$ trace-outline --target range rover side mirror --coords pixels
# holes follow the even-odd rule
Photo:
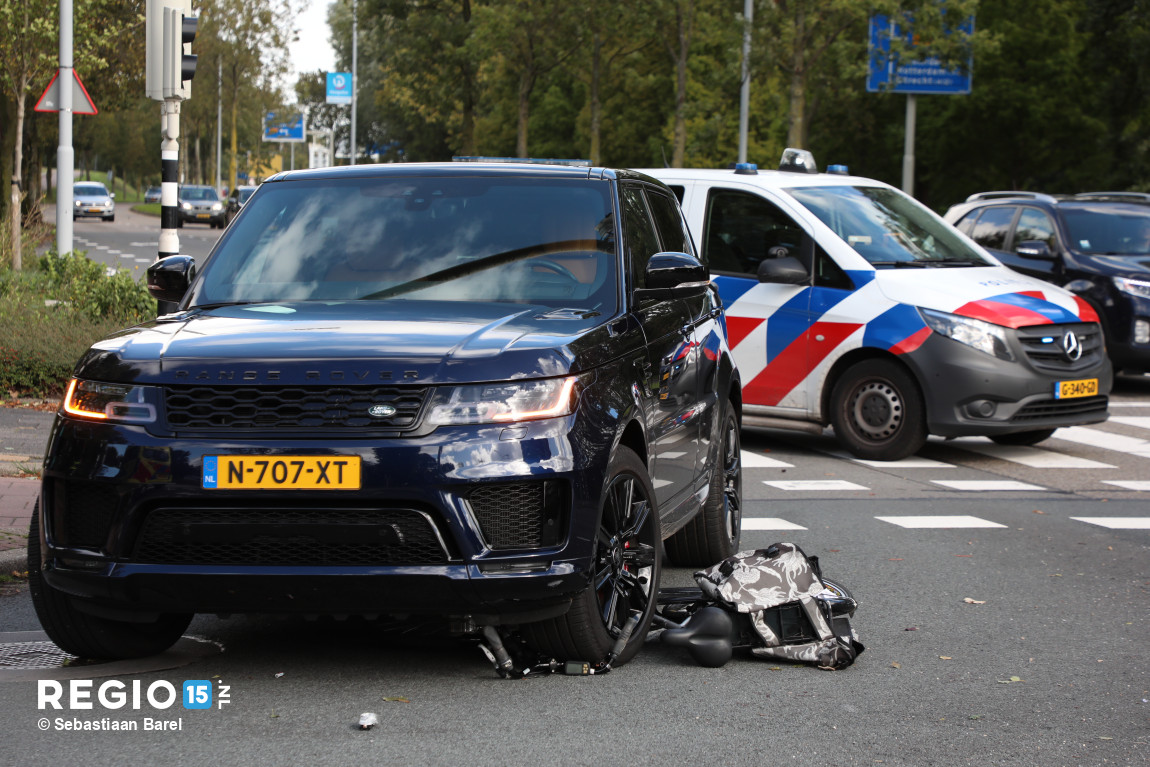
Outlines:
[[[185,255],[174,255],[162,259],[149,266],[146,273],[147,287],[151,295],[162,302],[177,303],[182,299],[195,275],[195,258]]]
[[[703,294],[707,289],[709,282],[708,270],[698,259],[689,254],[678,252],[662,252],[652,256],[645,269],[646,287],[635,291],[636,300],[692,297]]]

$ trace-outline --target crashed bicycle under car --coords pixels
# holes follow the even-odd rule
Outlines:
[[[631,625],[615,663],[637,653],[655,611],[664,553],[674,565],[708,566],[736,552],[741,528],[740,381],[725,341],[721,304],[695,251],[675,199],[663,184],[636,172],[582,167],[457,163],[328,169],[282,173],[260,185],[202,265],[185,256],[170,256],[149,268],[149,287],[157,298],[178,303],[178,311],[98,341],[80,361],[53,429],[29,546],[31,593],[45,631],[63,650],[87,658],[117,658],[156,654],[176,641],[196,613],[297,613],[438,616],[460,634],[477,636],[487,627],[513,628],[533,650],[562,660],[601,662]]]

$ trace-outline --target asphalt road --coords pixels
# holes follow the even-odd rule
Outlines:
[[[78,219],[73,226],[73,248],[78,251],[85,251],[90,258],[111,268],[130,271],[142,280],[148,265],[156,261],[160,228],[160,217],[136,213],[128,203],[118,203],[114,222],[106,222],[96,219]],[[207,225],[188,224],[177,230],[180,244],[180,252],[201,259],[206,256],[222,232]],[[44,212],[45,221],[55,221],[55,206],[47,206]]]

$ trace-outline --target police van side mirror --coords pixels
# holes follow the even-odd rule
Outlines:
[[[795,285],[808,283],[810,277],[809,272],[797,258],[788,256],[784,257],[764,259],[760,264],[757,271],[758,282],[763,283],[793,284]]]
[[[148,292],[159,301],[178,303],[186,292],[195,275],[195,260],[190,255],[175,255],[159,260],[148,267],[146,276]]]
[[[700,295],[706,292],[709,281],[708,269],[692,255],[678,252],[663,252],[652,255],[645,269],[646,287],[635,290],[635,300],[681,298]]]
[[[1054,260],[1054,255],[1045,241],[1033,240],[1026,240],[1018,243],[1015,250],[1018,255],[1027,258],[1042,260]]]

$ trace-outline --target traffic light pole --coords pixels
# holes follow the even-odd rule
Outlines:
[[[178,221],[178,185],[179,181],[178,168],[181,99],[176,98],[163,100],[161,125],[162,133],[161,156],[162,173],[161,182],[161,229],[158,246],[158,259],[180,254],[180,245],[177,231]]]

